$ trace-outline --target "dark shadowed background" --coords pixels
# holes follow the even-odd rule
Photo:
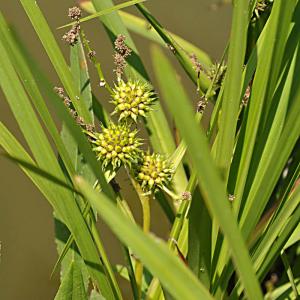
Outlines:
[[[0,155],[0,241],[1,245],[0,270],[0,300],[44,300],[53,299],[59,283],[58,273],[50,281],[50,274],[57,257],[54,241],[54,229],[51,207],[39,192],[17,166]],[[212,0],[191,0],[187,1],[171,0],[149,0],[146,4],[152,12],[165,27],[190,41],[207,52],[215,60],[219,59],[222,53],[228,37],[230,26],[231,9],[229,5],[220,6],[217,10],[211,8],[211,4],[217,3]],[[46,71],[54,86],[60,84],[18,0],[0,0],[0,9],[6,19],[16,30],[29,49],[31,54],[36,57],[41,67]],[[85,30],[109,79],[112,79],[112,48],[108,39],[98,20],[94,19],[84,25]],[[68,58],[68,47],[60,40],[63,32],[55,29],[69,21],[66,16],[68,7],[73,6],[76,1],[68,0],[39,0],[38,2],[58,40],[64,53]],[[22,142],[22,137],[0,89],[0,119]],[[101,225],[102,235],[109,255],[115,264],[121,261],[120,252],[116,251],[118,247],[118,242],[105,227]],[[159,236],[166,236],[168,229],[168,224],[162,220],[162,213],[155,201],[152,205],[153,214],[152,231],[159,232]],[[137,36],[133,35],[146,66],[151,69],[149,50],[150,43]],[[195,94],[195,89],[186,79],[185,73],[180,72],[182,81],[188,90],[192,101]],[[139,220],[139,204],[135,200],[135,195],[132,195],[130,202]],[[97,89],[96,81],[93,73],[92,80],[93,87]],[[125,10],[139,15],[133,7]],[[114,1],[120,3],[125,1]]]

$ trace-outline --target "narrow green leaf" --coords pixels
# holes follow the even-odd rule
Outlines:
[[[152,273],[160,279],[162,283],[173,296],[177,299],[213,299],[212,297],[202,284],[198,281],[186,267],[174,254],[170,253],[168,249],[164,243],[158,239],[144,234],[139,228],[124,216],[111,202],[103,193],[96,193],[81,177],[76,178],[79,189],[97,210],[103,219],[123,243],[130,247]],[[161,261],[165,262],[162,265]]]
[[[242,84],[242,75],[246,49],[248,21],[248,9],[249,1],[245,0],[242,0],[233,2],[233,14],[228,58],[228,68],[226,74],[224,90],[224,95],[222,103],[222,110],[220,119],[216,158],[216,162],[220,169],[225,179],[227,179],[233,153],[240,101]]]
[[[191,269],[194,273],[207,288],[210,289],[211,267],[211,235],[212,223],[207,209],[201,196],[199,189],[196,189],[193,195],[192,200],[191,207],[189,211],[189,230],[188,239],[189,243],[188,248],[188,263]]]
[[[251,264],[248,252],[232,212],[229,205],[225,186],[220,177],[215,165],[213,164],[205,134],[200,129],[195,119],[193,111],[189,103],[185,101],[175,87],[173,89],[169,89],[169,93],[166,98],[170,110],[173,115],[184,140],[188,146],[188,151],[192,158],[199,182],[200,189],[206,205],[208,208],[212,217],[216,219],[230,246],[237,271],[243,283],[246,293],[250,299],[263,299],[258,282],[255,276],[253,268]],[[152,54],[155,72],[160,82],[169,85],[173,82],[174,73],[170,64],[162,53],[158,48],[154,48]]]
[[[273,189],[283,169],[285,164],[295,145],[300,134],[300,121],[298,117],[300,112],[300,90],[298,84],[298,76],[293,76],[293,80],[291,90],[292,92],[290,101],[291,105],[285,121],[285,125],[283,129],[275,150],[267,168],[262,177],[257,185],[253,186],[252,190],[250,190],[247,200],[247,206],[244,211],[242,222],[244,236],[248,237],[251,232],[254,228]],[[300,48],[298,47],[296,58],[295,74],[298,74],[299,70],[299,65],[298,58],[300,54]]]
[[[283,251],[282,250],[281,257],[281,258],[283,262],[285,269],[285,270],[287,274],[292,287],[295,298],[295,299],[299,298],[299,294],[298,293],[296,284],[292,270],[292,269],[289,263],[288,258],[285,252]]]
[[[274,221],[269,227],[258,245],[254,250],[252,257],[257,275],[262,280],[269,270],[272,264],[278,257],[292,234],[299,223],[300,217],[300,188],[298,187],[297,189],[291,196],[284,206],[280,213]],[[239,286],[240,281],[233,290],[232,294],[236,293],[237,290],[239,295],[242,291],[242,290]]]
[[[291,217],[300,203],[300,188],[298,187],[291,197],[288,198],[288,200],[277,215],[275,219],[269,227],[254,252],[253,257],[253,261],[255,261],[255,266],[257,270],[264,261],[266,256],[271,250],[277,237],[281,234],[283,229],[286,225],[287,220]]]
[[[300,241],[300,224],[299,224],[294,231],[293,234],[292,234],[287,242],[284,247],[284,250],[290,247],[296,243]]]
[[[92,19],[106,15],[116,11],[127,7],[132,6],[138,3],[144,2],[147,0],[132,0],[114,6],[110,8],[104,9],[95,13],[94,13],[91,15],[80,19],[81,24],[82,23],[88,21]],[[58,28],[59,29],[71,26],[75,24],[75,22],[73,22],[68,24],[67,24]]]
[[[261,50],[252,87],[251,96],[249,103],[249,110],[247,119],[247,123],[244,124],[245,128],[245,134],[243,142],[243,149],[241,155],[241,160],[239,167],[235,195],[238,202],[243,194],[247,176],[253,152],[254,147],[258,133],[259,123],[264,103],[269,79],[272,75],[271,70],[271,66],[275,63],[272,59],[272,54],[277,46],[276,38],[280,25],[282,21],[281,17],[288,4],[286,1],[275,1],[272,12],[267,25],[265,35],[263,41],[264,45]]]

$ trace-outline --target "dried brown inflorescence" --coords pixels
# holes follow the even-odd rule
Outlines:
[[[74,46],[78,41],[80,30],[80,25],[81,24],[77,23],[73,25],[73,27],[69,31],[64,34],[62,38],[65,42],[71,46]]]
[[[198,73],[202,72],[203,70],[203,68],[199,61],[197,57],[193,52],[191,55],[190,53],[190,58],[193,65],[194,70]]]
[[[88,53],[88,56],[91,61],[96,55],[96,51],[92,50],[91,49]]]
[[[69,8],[68,17],[69,17],[73,20],[74,20],[78,21],[81,17],[81,9],[79,7],[75,6],[71,8]]]
[[[204,112],[208,102],[207,98],[204,96],[202,96],[198,102],[197,105],[197,112],[202,114]]]
[[[65,95],[65,92],[63,88],[61,87],[54,87],[54,90],[63,101],[63,102],[68,109],[70,114],[75,120],[78,125],[79,125],[84,129],[89,132],[93,132],[95,130],[95,126],[93,124],[89,124],[85,123],[84,119],[80,116],[78,114],[74,108],[72,108],[72,103],[69,97]]]
[[[73,46],[78,42],[80,30],[80,25],[79,23],[81,15],[81,11],[79,7],[71,7],[73,8],[69,8],[69,11],[68,15],[71,19],[76,21],[76,22],[69,31],[64,34],[62,38],[65,42],[71,46]]]
[[[114,43],[116,52],[115,51],[114,58],[114,63],[116,67],[114,70],[114,71],[119,79],[122,75],[126,66],[127,66],[126,59],[130,55],[132,51],[125,43],[126,38],[125,36],[120,34],[121,35],[118,35]]]
[[[185,192],[182,192],[181,196],[183,200],[188,200],[189,202],[192,198],[192,196],[191,192],[187,191],[183,191]]]

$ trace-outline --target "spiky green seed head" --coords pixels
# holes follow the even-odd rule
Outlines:
[[[141,184],[143,191],[148,192],[155,192],[159,190],[169,186],[172,178],[174,171],[169,161],[165,159],[160,155],[155,153],[152,154],[148,153],[144,153],[141,158],[141,162],[138,166],[135,171],[137,181]]]
[[[116,106],[112,114],[119,114],[119,121],[123,119],[132,118],[136,123],[138,116],[146,117],[147,112],[151,111],[151,106],[156,99],[155,94],[151,89],[151,88],[148,84],[137,81],[131,81],[125,82],[121,80],[114,86],[112,98],[111,102]]]
[[[137,133],[137,130],[131,130],[130,126],[124,123],[120,124],[115,124],[111,122],[106,129],[103,125],[101,130],[103,131],[90,134],[92,144],[94,145],[93,149],[96,154],[98,159],[102,161],[102,165],[104,170],[111,168],[114,170],[119,168],[123,164],[130,167],[132,163],[136,163],[139,161],[141,152],[140,146],[142,145],[141,139],[136,137]]]

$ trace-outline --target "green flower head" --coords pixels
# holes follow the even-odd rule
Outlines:
[[[129,81],[125,83],[122,79],[115,85],[112,96],[114,100],[110,101],[115,105],[115,110],[114,108],[113,114],[119,114],[119,120],[130,118],[136,122],[139,116],[146,117],[146,113],[151,109],[150,107],[156,99],[155,94],[151,89],[149,85],[145,83],[141,83],[138,81]]]
[[[165,189],[170,183],[174,172],[169,161],[164,159],[161,155],[153,153],[152,155],[149,153],[144,153],[142,157],[142,161],[136,170],[136,177],[142,188],[146,193],[151,191],[155,192],[160,189]]]
[[[142,144],[141,139],[136,137],[137,130],[131,130],[130,126],[126,124],[115,124],[111,122],[106,129],[103,125],[102,128],[102,132],[88,133],[91,141],[94,146],[93,149],[96,154],[98,159],[102,161],[102,165],[104,169],[112,168],[114,170],[118,168],[123,164],[130,167],[132,163],[137,163],[140,157],[141,150],[139,148]]]

